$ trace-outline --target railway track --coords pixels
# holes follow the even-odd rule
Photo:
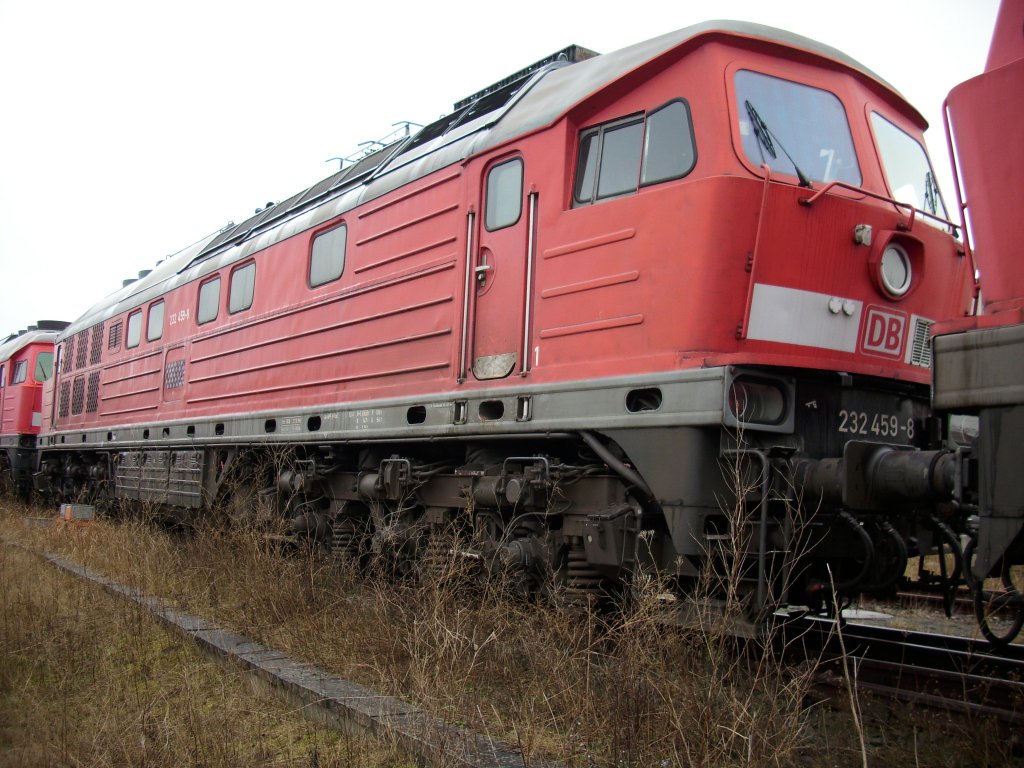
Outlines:
[[[803,618],[787,626],[786,636],[791,651],[822,659],[819,681],[823,688],[845,688],[848,680],[853,682],[858,693],[867,693],[972,716],[994,718],[1013,725],[1024,723],[1024,647],[1012,646],[995,651],[984,642],[950,635],[873,626],[849,622],[839,629],[832,620]]]

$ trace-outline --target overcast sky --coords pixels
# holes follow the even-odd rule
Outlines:
[[[142,0],[0,0],[0,337],[42,318],[73,320],[129,277],[231,221],[240,222],[268,201],[280,201],[338,168],[326,159],[356,153],[359,143],[385,136],[396,121],[428,122],[451,109],[452,103],[572,42],[604,53],[711,18],[753,21],[787,29],[841,49],[886,79],[915,104],[933,126],[926,136],[941,181],[950,178],[939,109],[950,88],[983,69],[998,0],[745,1],[648,3],[642,2],[376,2],[193,0],[159,3]],[[954,200],[948,180],[943,186],[947,200]]]

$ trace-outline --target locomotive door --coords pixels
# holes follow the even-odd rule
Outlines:
[[[524,210],[524,165],[521,156],[499,161],[488,168],[483,181],[483,214],[480,218],[472,277],[475,293],[472,356],[472,372],[477,380],[505,378],[522,362],[521,355],[526,354],[523,342],[530,253],[530,221]]]

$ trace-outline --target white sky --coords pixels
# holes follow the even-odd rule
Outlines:
[[[425,123],[450,110],[452,103],[572,42],[604,53],[711,18],[753,21],[793,31],[843,50],[898,88],[929,120],[928,143],[947,201],[954,202],[940,113],[942,101],[955,84],[982,72],[998,0],[796,0],[565,3],[553,0],[345,3],[328,0],[178,0],[173,3],[119,0],[0,0],[0,338],[39,319],[73,320],[136,273],[231,221],[240,222],[268,201],[281,201],[337,169],[326,158],[354,154],[360,142],[383,137],[397,120]]]

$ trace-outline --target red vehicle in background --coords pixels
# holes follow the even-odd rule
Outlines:
[[[966,578],[975,585],[975,606],[983,632],[996,643],[1012,640],[1024,622],[1024,486],[1024,228],[1024,0],[1002,0],[984,73],[953,88],[946,102],[947,132],[951,134],[951,155],[959,180],[957,195],[980,281],[979,312],[970,317],[934,326],[934,406],[944,411],[976,414],[980,418],[969,473],[978,515],[977,528],[967,554]]]
[[[68,323],[56,321],[41,321],[37,324],[10,336],[0,343],[0,479],[23,496],[31,490],[33,473],[36,463],[36,441],[42,425],[43,404],[43,384],[51,378],[53,369],[54,342],[60,331],[67,327]]]

